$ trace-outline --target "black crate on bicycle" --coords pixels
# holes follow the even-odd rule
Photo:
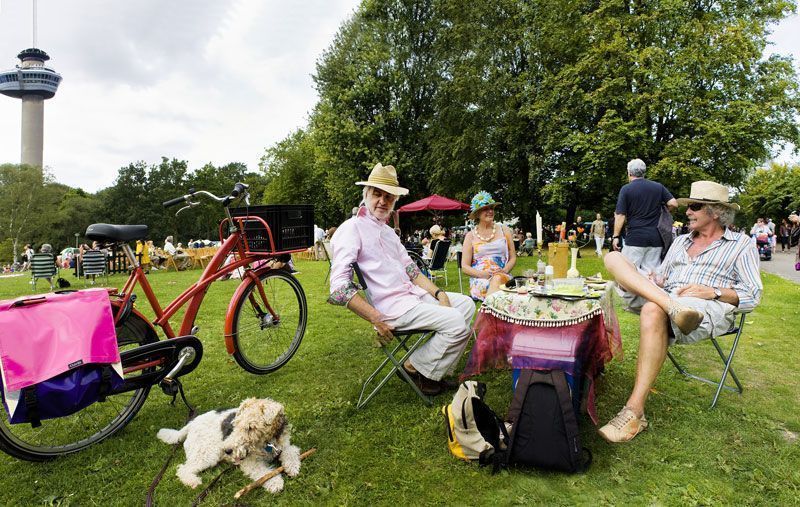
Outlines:
[[[269,225],[276,251],[288,251],[305,249],[314,245],[314,238],[313,205],[307,204],[294,204],[290,205],[263,205],[234,208],[229,209],[233,218],[247,216],[261,218]],[[268,233],[263,224],[257,220],[246,220],[244,229],[250,251],[257,252],[272,252]]]

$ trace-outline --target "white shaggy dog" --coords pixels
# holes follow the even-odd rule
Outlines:
[[[174,444],[183,441],[187,460],[177,468],[177,476],[185,485],[195,488],[203,482],[198,474],[224,460],[239,466],[244,474],[255,481],[274,469],[269,464],[277,458],[283,466],[287,475],[293,477],[298,474],[301,466],[300,449],[290,443],[291,426],[287,423],[283,405],[271,399],[248,398],[243,401],[238,408],[204,413],[179,430],[164,428],[158,431],[157,437],[165,443]],[[273,493],[279,493],[284,487],[283,477],[279,474],[265,483],[264,488]]]

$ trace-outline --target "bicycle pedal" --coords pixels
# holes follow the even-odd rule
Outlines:
[[[174,379],[163,379],[159,384],[163,393],[174,398],[179,392],[180,388],[180,384],[178,380]]]

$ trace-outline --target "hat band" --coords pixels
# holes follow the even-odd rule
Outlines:
[[[378,176],[370,176],[367,181],[367,183],[381,184],[395,186],[399,186],[399,182],[396,179],[386,178]]]

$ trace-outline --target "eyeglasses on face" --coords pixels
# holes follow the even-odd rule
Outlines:
[[[686,207],[691,210],[697,212],[695,211],[700,211],[705,205],[701,203],[691,203]]]

